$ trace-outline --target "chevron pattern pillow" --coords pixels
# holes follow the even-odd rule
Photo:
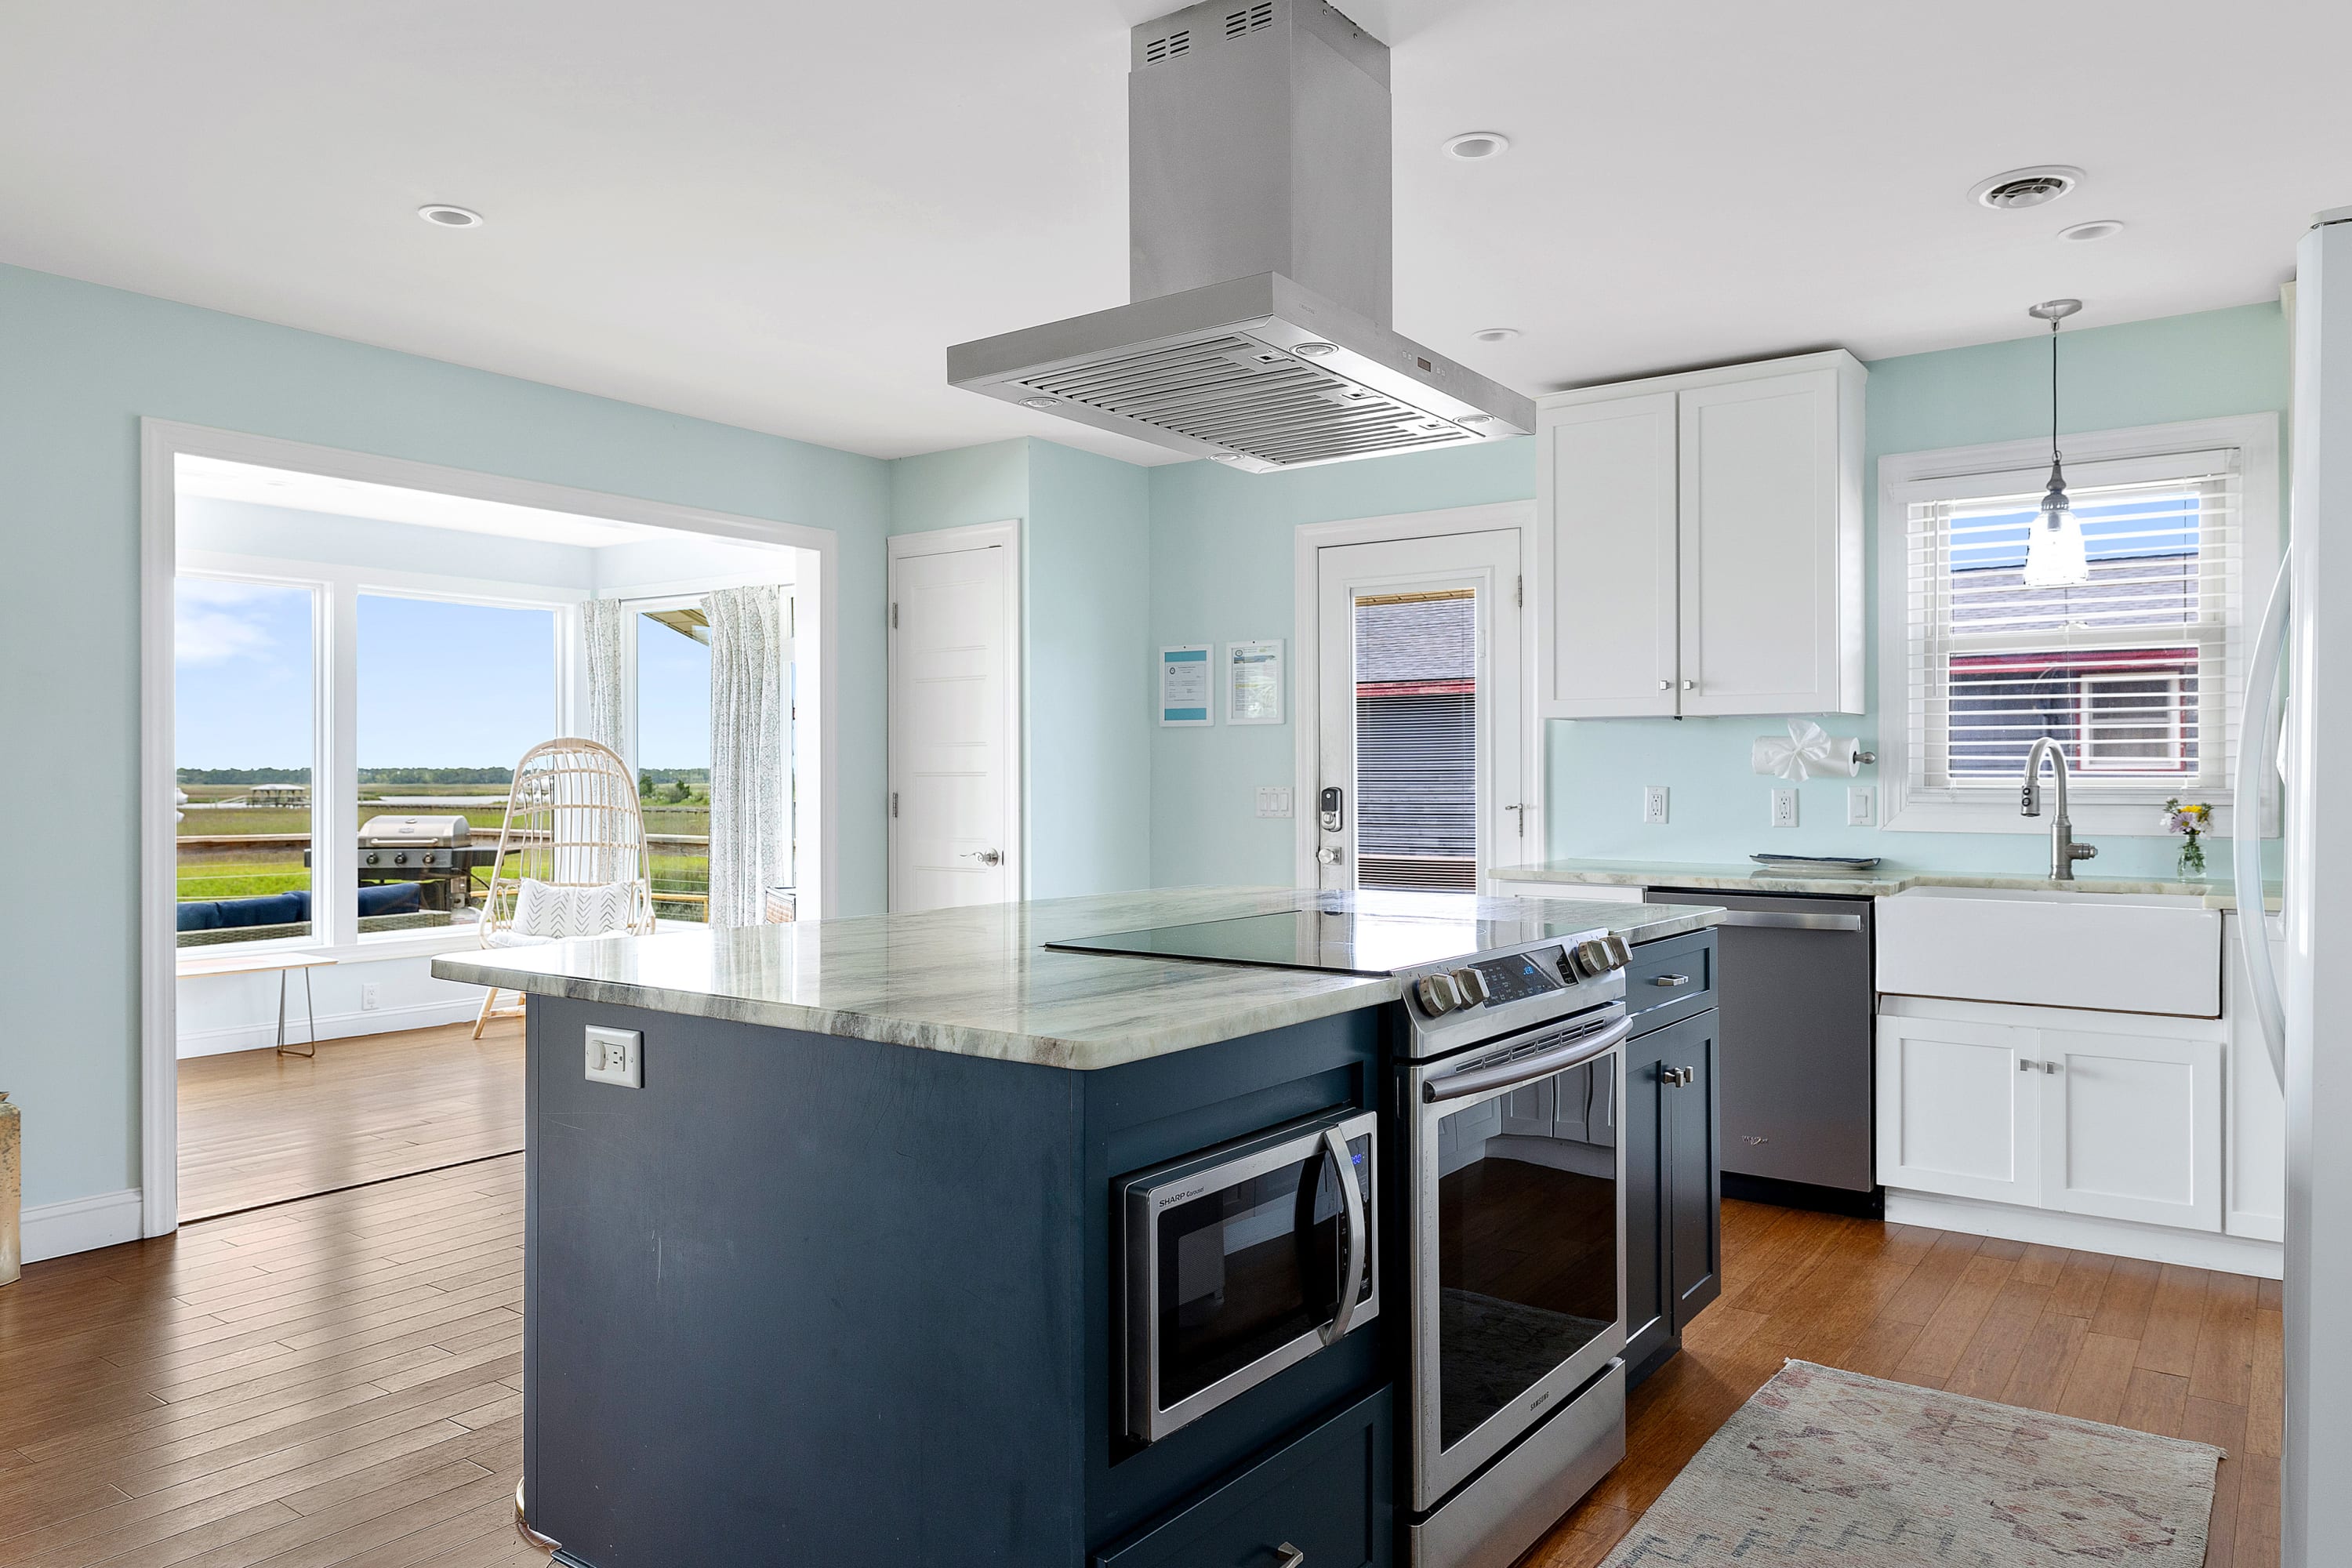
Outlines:
[[[553,884],[526,878],[520,881],[512,929],[517,935],[545,940],[566,940],[597,936],[627,930],[632,913],[635,887],[632,882],[580,886]]]

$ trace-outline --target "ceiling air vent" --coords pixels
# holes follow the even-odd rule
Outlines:
[[[1176,31],[1163,37],[1150,41],[1145,46],[1144,59],[1147,65],[1163,63],[1189,53],[1191,46],[1190,30],[1184,29]]]
[[[1259,4],[1227,14],[1224,22],[1224,37],[1231,37],[1270,26],[1274,18],[1274,6],[1271,0],[1264,0]]]
[[[2012,170],[1981,182],[1969,192],[1973,200],[1985,206],[2000,210],[2019,210],[2042,205],[2071,192],[2083,177],[2083,170],[2071,166],[2051,165]]]

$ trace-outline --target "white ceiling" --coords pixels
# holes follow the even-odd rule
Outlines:
[[[588,517],[520,505],[182,454],[175,458],[175,486],[178,495],[245,502],[331,516],[368,519],[587,548],[675,537],[671,531],[649,525]]]
[[[0,259],[883,457],[1034,433],[1146,462],[1169,453],[945,386],[944,345],[1125,300],[1124,27],[1171,7],[1150,0],[929,0],[818,5],[801,0],[407,0],[383,6],[291,0],[16,0],[0,10]],[[2352,10],[2336,0],[2265,0],[2219,9],[2181,0],[1981,0],[1933,6],[1841,0],[1775,7],[1741,0],[1364,0],[1349,7],[1395,45],[1398,329],[1526,391],[1836,343],[1872,358],[2036,331],[2025,304],[2078,294],[2088,326],[2272,298],[2309,212],[2352,202],[2352,119],[2340,101]],[[2050,207],[2006,215],[1969,205],[1967,187],[1998,170],[2041,162],[2084,165],[2084,187]],[[1438,142],[1468,129],[1503,130],[1516,145],[1492,165],[1444,159]],[[413,215],[427,200],[478,207],[482,229],[438,231]],[[2055,230],[2092,217],[2129,223],[2114,239],[2062,245]],[[1494,347],[1468,336],[1492,324],[1528,334]]]

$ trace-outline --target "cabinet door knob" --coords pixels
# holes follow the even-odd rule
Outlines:
[[[1277,1548],[1280,1557],[1276,1568],[1302,1568],[1307,1562],[1307,1554],[1300,1549],[1286,1541]]]
[[[1670,679],[1661,678],[1658,682],[1658,689],[1662,691],[1670,691],[1673,688],[1673,683]]]
[[[1698,682],[1693,679],[1686,679],[1682,681],[1682,688],[1685,690],[1694,690],[1697,689]]]
[[[1653,979],[1652,984],[1656,986],[1667,988],[1678,988],[1691,984],[1691,977],[1686,974],[1663,974]]]

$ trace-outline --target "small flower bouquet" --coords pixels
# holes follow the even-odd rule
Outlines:
[[[2206,804],[2185,805],[2177,798],[2167,800],[2163,808],[2163,830],[2185,837],[2179,857],[2179,868],[2183,877],[2202,877],[2207,869],[2201,837],[2211,827],[2212,807]]]

